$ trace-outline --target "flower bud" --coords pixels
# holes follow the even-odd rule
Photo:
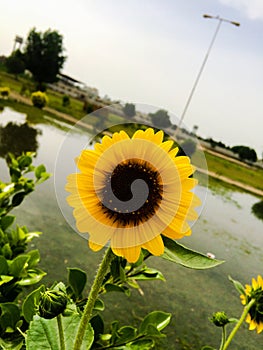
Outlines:
[[[213,314],[211,321],[218,327],[222,327],[229,323],[230,322],[226,314],[224,313],[226,312],[217,312]]]
[[[39,309],[38,311],[40,316],[47,319],[51,319],[57,316],[62,313],[65,309],[67,304],[67,297],[65,293],[60,291],[52,290],[43,293],[39,301]]]

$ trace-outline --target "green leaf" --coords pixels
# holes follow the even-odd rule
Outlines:
[[[0,276],[3,275],[7,275],[8,271],[9,270],[7,261],[4,256],[0,256]]]
[[[205,346],[200,349],[202,350],[217,350],[214,348],[209,346]]]
[[[1,275],[0,278],[0,286],[11,281],[11,280],[15,278],[12,276],[5,275]]]
[[[51,175],[50,173],[44,172],[42,173],[41,174],[41,178],[37,180],[37,183],[40,184],[46,181]]]
[[[18,350],[22,349],[22,348],[24,344],[24,340],[19,339],[15,339],[11,341],[3,340],[5,339],[0,338],[0,348],[6,350]]]
[[[29,256],[27,255],[19,255],[21,256],[17,256],[14,260],[13,259],[9,266],[9,273],[15,277],[21,277],[24,271],[27,266],[27,263],[29,259]]]
[[[165,281],[165,279],[163,275],[160,271],[156,270],[157,269],[149,268],[147,267],[139,273],[137,274],[131,275],[131,278],[137,280],[160,280]]]
[[[126,346],[125,350],[148,350],[153,349],[155,344],[153,339],[139,339]]]
[[[32,269],[29,269],[26,271],[27,275],[17,282],[18,285],[23,286],[27,286],[35,284],[39,282],[46,274],[43,270],[36,268]]]
[[[44,319],[37,315],[35,315],[32,322],[31,321],[29,329],[27,332],[26,344],[27,350],[33,350],[46,349],[59,350],[60,348],[58,341],[59,337],[58,331],[57,322],[56,318],[50,319]],[[66,350],[72,350],[77,332],[81,316],[77,314],[67,317],[62,317],[62,324],[64,332],[65,344]],[[86,330],[82,345],[80,350],[86,350],[90,349],[94,339],[94,333],[92,328],[90,324],[89,324]]]
[[[14,331],[16,330],[16,326],[20,319],[20,311],[17,305],[14,304],[16,303],[10,303],[1,303],[0,305],[1,311],[0,322],[1,328],[10,330]]]
[[[123,283],[126,279],[126,274],[124,269],[121,265],[121,262],[122,258],[118,257],[116,257],[112,262],[110,268],[112,277],[116,280],[120,279]]]
[[[206,269],[214,267],[219,265],[225,262],[220,260],[210,258],[200,253],[190,249],[166,237],[163,237],[164,244],[165,246],[164,253],[161,257],[166,260],[173,262],[188,268],[195,269]]]
[[[108,282],[105,286],[106,293],[107,292],[121,292],[127,294],[125,295],[130,295],[130,291],[127,287],[123,286],[122,287],[109,283]]]
[[[30,257],[28,261],[28,268],[32,268],[36,266],[39,263],[40,259],[40,254],[38,250],[37,249],[35,250],[30,251],[26,254]]]
[[[158,338],[165,337],[165,335],[160,332],[153,324],[148,324],[146,331],[146,335],[152,337]]]
[[[102,317],[98,314],[91,318],[90,323],[95,333],[95,338],[98,338],[100,334],[103,334],[104,330],[104,323]]]
[[[76,299],[80,298],[84,288],[86,284],[87,278],[86,274],[83,270],[76,268],[68,268],[68,282],[73,291],[74,295]]]
[[[5,231],[8,227],[12,225],[15,219],[15,216],[8,215],[10,216],[5,216],[1,218],[0,224],[3,231]]]
[[[21,171],[13,167],[10,167],[9,171],[11,179],[11,181],[17,183],[21,176]]]
[[[9,243],[6,243],[2,248],[2,255],[7,259],[11,259],[13,254],[12,250]]]
[[[58,332],[56,319],[47,320],[37,315],[35,315],[32,322],[30,322],[29,328],[27,332],[26,342],[26,346],[27,350],[34,350],[45,349],[60,350]]]
[[[22,170],[26,168],[31,165],[32,161],[32,158],[29,156],[20,156],[18,159],[18,164],[20,169]]]
[[[46,171],[46,169],[44,165],[43,164],[39,165],[39,166],[35,168],[35,175],[37,179],[40,179],[42,177],[42,173],[45,173]]]
[[[231,276],[228,276],[229,280],[233,283],[237,291],[241,294],[246,295],[245,290],[242,284],[238,281],[231,278]]]
[[[131,341],[135,338],[137,333],[137,329],[131,326],[124,326],[120,328],[117,333],[118,333],[118,338],[114,345],[122,344],[123,343],[127,343]]]
[[[143,319],[139,329],[141,335],[142,334],[147,334],[147,329],[150,324],[154,326],[159,331],[160,331],[166,327],[169,323],[171,318],[171,314],[160,311],[154,311],[150,313]]]
[[[41,286],[29,294],[25,299],[22,306],[22,311],[25,319],[28,323],[32,321],[33,320],[33,316],[36,314],[37,308],[41,294],[42,293],[45,291],[45,287],[46,286],[42,285]]]
[[[12,206],[15,207],[20,205],[24,199],[25,195],[26,195],[25,192],[20,192],[18,193],[17,193],[13,196],[12,201]]]
[[[101,299],[97,298],[99,299],[96,299],[94,307],[94,310],[99,311],[103,311],[105,307],[104,304],[104,303]]]

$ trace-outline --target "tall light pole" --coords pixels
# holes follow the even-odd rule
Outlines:
[[[227,22],[236,26],[240,26],[240,23],[226,19],[222,18],[219,16],[212,16],[204,13],[203,18],[210,19],[214,19],[218,20],[218,24],[215,31],[207,51],[194,83],[187,100],[183,111],[177,126],[174,136],[176,136],[177,133],[181,127],[183,121],[187,111],[192,98],[197,86],[207,61],[212,48],[218,33],[221,26],[222,22]]]

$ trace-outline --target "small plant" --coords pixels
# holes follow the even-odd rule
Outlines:
[[[18,298],[21,292],[25,292],[27,287],[37,283],[47,274],[38,267],[40,258],[40,254],[38,250],[30,250],[28,244],[35,238],[39,236],[42,232],[29,232],[26,226],[14,225],[15,220],[15,216],[10,215],[10,211],[19,206],[23,201],[25,197],[34,191],[35,187],[50,177],[43,164],[36,167],[32,165],[33,153],[28,152],[16,157],[10,154],[7,160],[7,164],[9,169],[10,181],[6,183],[0,180],[0,347],[4,349],[9,348],[21,349],[24,339],[18,330],[21,329],[25,330],[28,326],[21,309]]]
[[[31,99],[34,106],[41,109],[48,103],[48,99],[45,93],[40,91],[36,91],[31,94]]]
[[[63,95],[62,102],[63,107],[67,107],[70,106],[70,97],[67,95]]]
[[[10,88],[8,87],[0,87],[0,94],[1,98],[7,99],[9,96],[10,92]]]

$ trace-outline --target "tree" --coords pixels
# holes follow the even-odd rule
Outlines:
[[[170,118],[167,111],[162,109],[160,109],[154,113],[150,113],[149,115],[151,118],[153,123],[156,127],[165,128],[166,128],[172,125],[171,124]]]
[[[134,104],[130,103],[126,103],[124,107],[123,106],[123,111],[126,116],[130,118],[133,118],[136,114],[136,109]]]
[[[245,160],[254,162],[257,161],[257,155],[254,149],[250,148],[246,146],[235,146],[230,149],[235,153],[237,153],[239,157],[241,160]]]
[[[64,50],[63,45],[63,36],[56,31],[51,31],[50,29],[43,33],[39,32],[38,33],[34,27],[30,32],[27,38],[26,46],[25,51],[25,59],[26,67],[32,74],[34,79],[38,84],[37,88],[39,89],[43,88],[43,83],[51,83],[57,81],[57,75],[62,68],[66,58],[63,54]]]
[[[183,151],[178,153],[180,153],[181,156],[181,153],[190,157],[195,153],[196,149],[196,143],[191,139],[187,139],[180,145],[180,152],[181,150]]]
[[[5,64],[8,72],[17,76],[19,74],[23,73],[25,69],[25,58],[23,54],[20,50],[16,50],[6,59],[6,63]]]

